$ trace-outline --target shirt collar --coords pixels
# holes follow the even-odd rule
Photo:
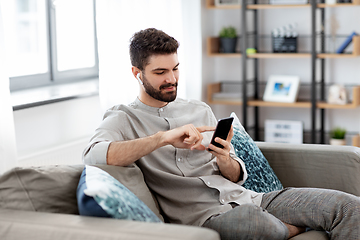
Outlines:
[[[173,102],[169,102],[166,106],[160,108],[154,107],[149,106],[140,101],[139,98],[136,98],[134,102],[131,104],[129,104],[137,108],[145,111],[154,113],[158,113],[160,109],[161,109],[165,110],[169,108],[169,107],[172,103]]]

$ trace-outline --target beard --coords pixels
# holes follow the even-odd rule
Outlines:
[[[161,85],[158,90],[153,87],[146,78],[144,74],[143,76],[143,85],[146,93],[153,98],[160,101],[165,102],[171,102],[175,100],[177,96],[177,87],[178,83],[172,84],[170,83]],[[175,87],[175,90],[170,92],[162,92],[162,89],[167,88],[169,87]]]

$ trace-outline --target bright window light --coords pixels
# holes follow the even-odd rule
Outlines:
[[[86,68],[95,66],[96,58],[95,59],[94,19],[94,6],[92,1],[86,0],[58,0],[53,3],[55,10],[56,37],[57,51],[57,71],[63,71],[82,68]]]
[[[4,25],[5,38],[7,49],[7,61],[9,61],[9,70],[8,70],[10,77],[38,74],[48,72],[48,52],[46,14],[45,0],[7,0],[2,2],[2,14]]]

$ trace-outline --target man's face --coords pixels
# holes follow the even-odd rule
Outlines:
[[[145,92],[152,98],[162,102],[171,102],[175,100],[177,95],[177,89],[179,74],[178,68],[179,64],[177,54],[158,55],[154,55],[150,57],[149,62],[142,73],[142,79]]]

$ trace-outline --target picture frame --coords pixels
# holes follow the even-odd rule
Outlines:
[[[240,0],[215,0],[215,6],[228,5],[240,5]]]
[[[271,75],[268,80],[266,86],[263,98],[264,101],[278,102],[291,103],[295,102],[297,98],[298,94],[300,81],[300,77],[298,76],[280,75]]]

